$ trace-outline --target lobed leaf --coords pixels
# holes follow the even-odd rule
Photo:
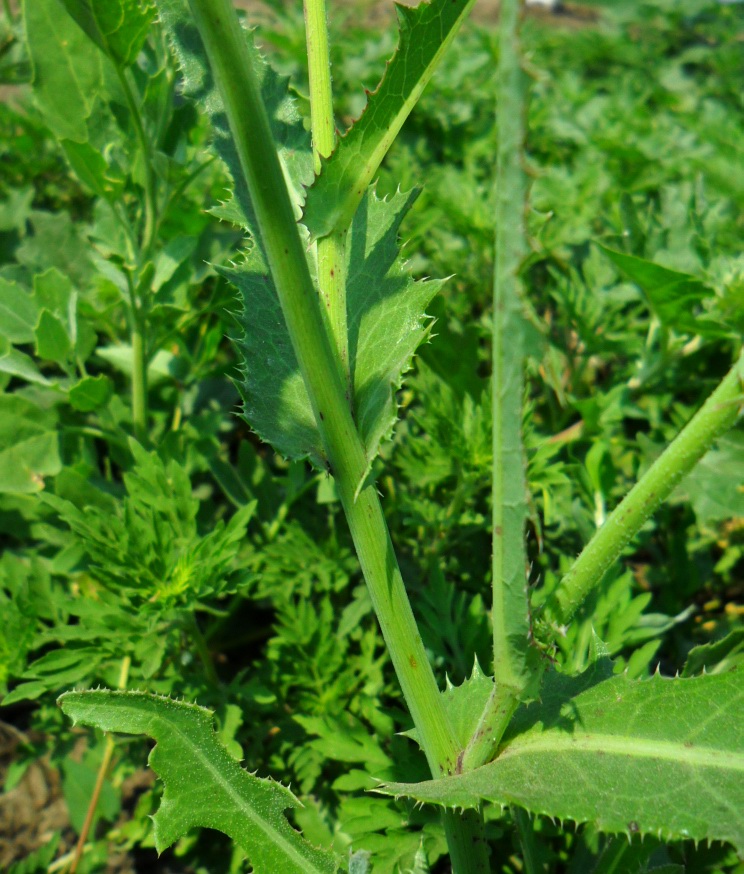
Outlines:
[[[669,839],[719,840],[731,842],[740,853],[744,846],[744,675],[738,670],[686,679],[655,678],[635,682],[622,675],[605,679],[608,664],[600,662],[576,679],[553,673],[546,677],[542,701],[520,708],[495,761],[466,774],[415,784],[384,784],[378,791],[451,807],[477,807],[484,799],[502,805],[513,804],[550,817],[591,823],[604,832],[652,834]]]
[[[127,66],[134,63],[145,41],[154,13],[154,7],[146,0],[61,0],[71,16],[99,48],[114,59],[116,63]]]
[[[156,745],[150,754],[149,764],[165,783],[162,802],[153,818],[156,849],[161,852],[194,827],[214,828],[226,834],[246,852],[256,874],[294,874],[333,874],[338,867],[331,853],[312,847],[287,821],[284,810],[301,806],[290,790],[270,779],[262,779],[248,773],[230,756],[215,732],[212,713],[202,707],[142,692],[99,691],[65,693],[58,700],[61,709],[75,721],[109,731],[146,735],[155,739]]]
[[[370,94],[364,113],[340,140],[334,152],[324,163],[319,176],[308,192],[303,219],[314,239],[349,227],[353,217],[389,148],[418,100],[442,57],[474,4],[474,0],[434,0],[412,7],[396,4],[399,21],[400,34],[398,47],[377,89]]]

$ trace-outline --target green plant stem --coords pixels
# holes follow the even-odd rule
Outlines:
[[[368,463],[345,396],[345,389],[325,327],[265,111],[247,51],[245,37],[230,0],[189,0],[225,109],[257,219],[262,244],[277,287],[281,305],[327,455],[329,469],[335,477],[357,551],[386,643],[433,774],[453,772],[459,749],[413,616],[376,491],[372,484],[364,487],[355,502],[354,495]]]
[[[523,858],[525,874],[539,874],[543,870],[539,859],[538,848],[533,827],[533,823],[526,811],[520,808],[514,807],[512,813],[517,829]]]
[[[211,685],[215,687],[219,685],[219,681],[208,644],[198,625],[196,618],[193,612],[188,612],[185,617],[185,628],[195,647],[200,660],[205,670],[205,674],[208,681]]]
[[[130,278],[130,297],[131,323],[130,328],[132,351],[132,374],[131,379],[132,401],[132,417],[134,434],[137,440],[144,444],[148,437],[148,409],[147,362],[145,328],[145,321],[142,309],[142,302]]]
[[[742,408],[744,376],[744,351],[736,363],[701,408],[610,515],[604,524],[595,534],[546,604],[543,612],[548,621],[559,626],[567,623],[592,589],[599,585],[604,575],[649,517],[671,493],[681,480],[711,447],[714,441],[734,424]]]
[[[459,770],[464,773],[485,764],[492,759],[504,733],[519,703],[518,699],[510,689],[496,684],[480,718],[476,729],[462,756]]]
[[[151,144],[145,130],[142,116],[125,71],[119,64],[114,64],[116,71],[127,105],[142,155],[144,174],[144,193],[145,197],[144,212],[144,223],[140,246],[140,265],[146,261],[154,242],[157,220],[157,189]]]
[[[315,175],[321,172],[322,158],[328,157],[333,151],[336,139],[333,109],[326,5],[325,0],[304,0],[311,109],[311,124]],[[347,231],[343,229],[317,241],[318,265],[318,280],[323,304],[338,358],[338,364],[345,381],[348,385],[348,396],[351,397],[346,296],[346,247]]]
[[[521,66],[518,26],[520,0],[502,0],[500,15],[497,120],[496,220],[494,284],[492,410],[493,422],[492,521],[493,550],[492,554],[494,678],[497,686],[520,697],[531,681],[528,657],[530,624],[527,593],[527,562],[525,544],[527,505],[524,452],[521,437],[524,382],[524,361],[523,316],[519,272],[526,248],[524,225],[526,186],[521,160],[524,139],[525,79]]]

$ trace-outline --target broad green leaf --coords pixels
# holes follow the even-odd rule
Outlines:
[[[30,343],[34,337],[34,329],[38,317],[37,308],[32,297],[18,284],[0,278],[0,337],[4,337],[12,343]]]
[[[40,359],[65,364],[69,359],[72,349],[72,342],[61,320],[44,307],[40,314],[39,321],[35,329],[35,348],[36,354]]]
[[[638,257],[600,246],[605,255],[635,284],[642,289],[651,307],[663,324],[671,328],[692,333],[721,335],[721,330],[717,325],[696,314],[696,310],[701,301],[713,296],[713,289],[695,276],[675,271]]]
[[[93,377],[85,377],[69,389],[69,403],[76,409],[82,412],[89,412],[102,406],[107,402],[113,392],[113,385],[110,379],[104,375]]]
[[[67,12],[62,0],[24,0],[23,7],[27,41],[33,69],[33,89],[35,98],[49,125],[58,137],[82,143],[88,140],[87,122],[103,83],[103,55]]]
[[[400,33],[398,47],[377,89],[369,95],[367,106],[359,119],[340,140],[333,154],[324,163],[320,174],[307,196],[303,219],[313,239],[327,235],[336,230],[348,228],[356,211],[388,150],[433,74],[439,62],[474,4],[474,0],[433,0],[414,7],[396,4]]]
[[[496,760],[470,773],[417,784],[385,784],[380,791],[452,807],[476,807],[484,800],[503,805],[517,805],[533,812],[565,820],[592,823],[603,832],[652,834],[667,839],[720,840],[730,842],[741,852],[744,847],[744,679],[741,671],[684,679],[655,678],[635,682],[622,675],[597,682],[606,666],[600,662],[581,677],[571,679],[552,672],[546,679],[541,702],[521,708],[508,730]]]
[[[257,227],[237,153],[234,147],[221,97],[214,81],[202,42],[186,0],[156,0],[160,17],[179,63],[183,77],[183,92],[206,112],[212,126],[215,146],[232,177],[234,185],[233,199],[226,205],[213,211],[216,215],[241,225],[257,238]],[[313,161],[309,137],[288,88],[288,80],[280,76],[263,61],[255,47],[250,33],[246,32],[246,41],[270,120],[274,139],[298,216],[304,196],[304,187],[313,181]]]
[[[96,45],[118,63],[127,66],[134,63],[142,47],[154,14],[154,7],[146,0],[62,0],[68,12]]]
[[[0,493],[28,494],[40,491],[44,488],[44,477],[56,475],[61,469],[62,465],[59,454],[58,439],[55,429],[55,419],[52,413],[43,410],[18,395],[0,395]]]
[[[109,201],[121,196],[123,188],[122,180],[114,177],[104,156],[100,151],[88,143],[77,143],[70,140],[64,140],[61,144],[71,168],[84,185],[91,189],[97,195]]]
[[[10,347],[5,338],[0,338],[0,373],[5,373],[11,376],[16,376],[28,382],[41,385],[48,385],[52,384],[40,371],[33,359],[28,355]]]
[[[156,745],[150,754],[149,763],[165,784],[162,802],[153,819],[156,849],[161,852],[195,827],[215,828],[228,835],[245,851],[256,874],[310,874],[333,874],[338,868],[330,853],[311,847],[284,817],[284,810],[301,806],[290,790],[269,779],[261,779],[245,771],[229,755],[215,732],[212,712],[195,705],[141,692],[67,692],[58,699],[62,709],[74,721],[109,731],[146,735],[155,739]]]
[[[418,345],[426,338],[430,323],[424,312],[442,282],[412,280],[396,247],[399,225],[418,193],[398,194],[381,201],[371,191],[356,214],[347,241],[347,297],[350,370],[353,388],[353,410],[370,465],[376,456],[381,442],[391,433],[397,417],[395,393]],[[254,247],[240,268],[222,271],[240,290],[244,306],[239,318],[244,334],[236,341],[244,359],[244,376],[239,385],[245,404],[245,417],[261,437],[289,459],[309,458],[323,469],[322,447],[310,404],[269,271],[258,247]]]

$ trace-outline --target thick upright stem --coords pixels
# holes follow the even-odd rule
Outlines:
[[[311,125],[315,173],[320,173],[323,159],[331,154],[335,146],[336,138],[333,108],[326,5],[325,0],[304,0],[311,108]],[[344,229],[321,239],[317,243],[318,261],[318,279],[324,308],[338,360],[338,365],[348,387],[348,396],[351,398],[346,297],[346,241],[347,233]]]
[[[433,774],[453,772],[459,749],[415,622],[374,485],[363,488],[355,502],[354,494],[368,463],[353,420],[344,386],[323,321],[265,111],[247,51],[245,36],[229,0],[189,0],[219,88],[256,216],[262,243],[278,290],[281,306],[312,404],[331,472],[335,476],[367,584],[391,657]]]
[[[524,452],[521,439],[524,375],[523,316],[519,272],[526,248],[524,225],[526,185],[521,163],[524,137],[525,87],[520,55],[518,25],[520,0],[501,0],[498,77],[497,132],[496,225],[494,283],[492,410],[493,420],[492,524],[493,552],[492,556],[494,677],[497,686],[519,697],[532,682],[528,660],[530,625],[527,592],[527,564],[524,538],[527,507]]]
[[[744,351],[738,360],[702,407],[615,509],[590,541],[545,606],[544,613],[547,620],[559,625],[567,623],[592,589],[598,585],[606,572],[646,521],[708,450],[716,439],[734,424],[744,405]]]

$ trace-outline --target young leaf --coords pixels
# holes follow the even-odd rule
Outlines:
[[[314,239],[349,227],[355,212],[389,148],[424,90],[439,62],[474,4],[474,0],[433,0],[414,7],[396,5],[400,30],[399,45],[377,89],[370,95],[363,115],[340,140],[332,156],[326,161],[317,180],[308,193],[303,219]]]
[[[194,827],[206,827],[223,831],[245,851],[256,874],[295,874],[333,874],[338,866],[330,853],[313,847],[291,827],[283,811],[301,805],[290,790],[269,779],[261,779],[245,771],[227,752],[214,729],[212,712],[196,705],[146,693],[99,691],[65,693],[59,699],[60,708],[75,721],[109,731],[146,735],[156,740],[148,762],[164,783],[163,801],[153,818],[156,849],[162,852]]]
[[[638,682],[621,675],[595,683],[604,666],[600,663],[578,678],[567,678],[554,673],[546,677],[542,701],[522,708],[515,716],[496,760],[469,773],[413,785],[385,784],[379,791],[453,807],[476,807],[482,800],[521,806],[532,812],[579,822],[592,822],[600,831],[651,834],[670,839],[718,840],[731,842],[740,852],[744,847],[744,686],[741,671],[682,680],[658,677]]]
[[[415,351],[429,331],[425,309],[441,286],[441,281],[413,281],[398,252],[397,233],[402,220],[417,196],[417,192],[397,193],[383,202],[372,192],[363,201],[348,234],[346,270],[350,368],[355,418],[370,465],[375,458],[381,442],[391,433],[397,417],[395,395]],[[244,377],[239,386],[245,402],[245,417],[261,437],[290,459],[309,457],[321,470],[323,466],[321,444],[310,404],[273,283],[260,250],[255,246],[240,268],[221,271],[240,289],[244,304],[240,320],[244,333],[237,343],[244,357]]]

